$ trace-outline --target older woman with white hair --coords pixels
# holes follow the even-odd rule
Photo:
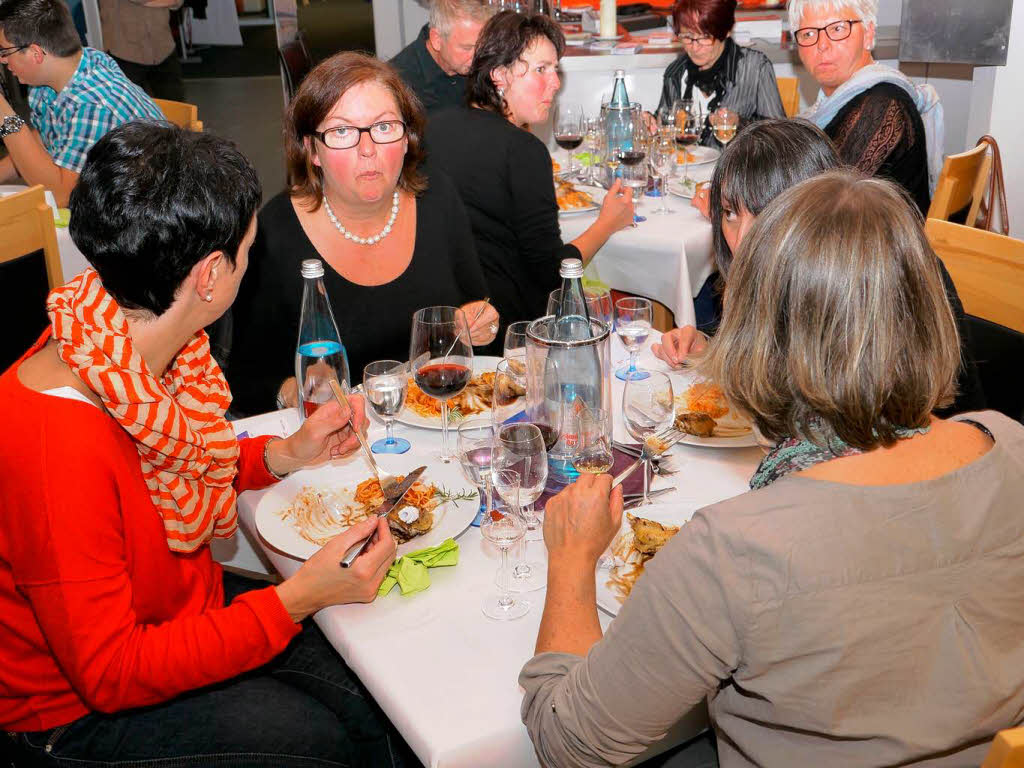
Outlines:
[[[942,107],[932,85],[918,86],[898,70],[874,61],[872,53],[875,43],[878,0],[790,0],[789,19],[802,63],[822,87],[816,102],[800,116],[815,123],[833,140],[843,161],[870,175],[888,178],[904,187],[922,213],[926,213],[942,161],[943,129]]]

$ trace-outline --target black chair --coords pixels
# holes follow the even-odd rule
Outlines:
[[[313,61],[303,39],[301,32],[296,32],[296,39],[278,48],[279,57],[284,79],[285,88],[287,92],[289,101],[293,98],[301,82],[313,67]]]
[[[976,364],[986,405],[989,409],[996,410],[1024,424],[1024,334],[981,318],[968,315],[967,319],[970,333],[967,352]]]

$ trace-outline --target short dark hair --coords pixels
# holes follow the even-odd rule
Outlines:
[[[477,41],[473,59],[467,78],[467,103],[505,115],[507,111],[507,105],[502,95],[498,93],[491,76],[496,69],[509,66],[521,60],[524,52],[537,38],[545,38],[551,42],[560,59],[565,49],[565,38],[560,26],[547,15],[539,14],[528,16],[507,9],[495,15],[484,26]]]
[[[70,198],[70,231],[72,239],[96,270],[106,289],[123,309],[141,309],[160,315],[167,310],[191,269],[210,253],[222,251],[233,268],[239,248],[261,201],[261,187],[254,167],[230,141],[207,134],[188,131],[169,124],[134,121],[111,130],[90,149],[84,168]]]
[[[784,191],[807,179],[840,167],[842,163],[831,140],[816,126],[804,120],[768,119],[749,124],[728,144],[715,168],[710,185],[710,209],[715,257],[722,279],[726,278],[733,256],[723,235],[721,223],[725,206],[734,211],[741,206],[756,216]]]
[[[424,156],[423,145],[425,118],[419,99],[405,83],[392,65],[368,55],[356,52],[341,52],[318,64],[303,80],[298,91],[288,107],[284,124],[285,148],[291,194],[303,200],[315,211],[320,207],[323,194],[322,169],[313,163],[306,141],[313,134],[335,105],[350,88],[365,82],[378,82],[393,95],[406,128],[407,149],[398,186],[417,196],[427,188],[426,178],[419,168]]]
[[[59,57],[68,57],[81,50],[82,45],[67,5],[63,0],[1,0],[0,5],[0,28],[11,44],[17,46],[38,45],[50,54]]]
[[[735,23],[735,12],[738,0],[676,0],[672,8],[672,17],[675,29],[678,33],[685,26],[703,34],[709,35],[718,40],[725,40]]]

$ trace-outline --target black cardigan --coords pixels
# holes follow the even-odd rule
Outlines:
[[[457,306],[486,296],[486,287],[463,206],[450,180],[444,174],[430,173],[428,189],[417,199],[417,220],[413,257],[407,269],[391,282],[377,286],[361,286],[346,280],[325,262],[325,286],[347,355],[353,386],[362,380],[363,367],[370,362],[383,359],[408,360],[412,313],[432,304]],[[258,216],[258,233],[249,254],[249,265],[232,310],[233,335],[226,373],[234,397],[232,413],[242,416],[274,410],[276,394],[284,380],[293,375],[303,286],[300,270],[301,260],[320,257],[299,222],[287,193],[281,193],[267,203]]]

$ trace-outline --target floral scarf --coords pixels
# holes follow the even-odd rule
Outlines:
[[[222,371],[211,356],[207,334],[201,330],[178,353],[162,377],[155,376],[133,346],[124,314],[103,286],[96,272],[91,268],[49,295],[47,305],[59,356],[84,383],[101,398],[103,405],[136,442],[142,473],[153,503],[163,520],[168,547],[174,552],[192,552],[215,536],[230,537],[237,528],[236,495],[233,486],[239,452],[238,441],[224,415],[232,399]]]

